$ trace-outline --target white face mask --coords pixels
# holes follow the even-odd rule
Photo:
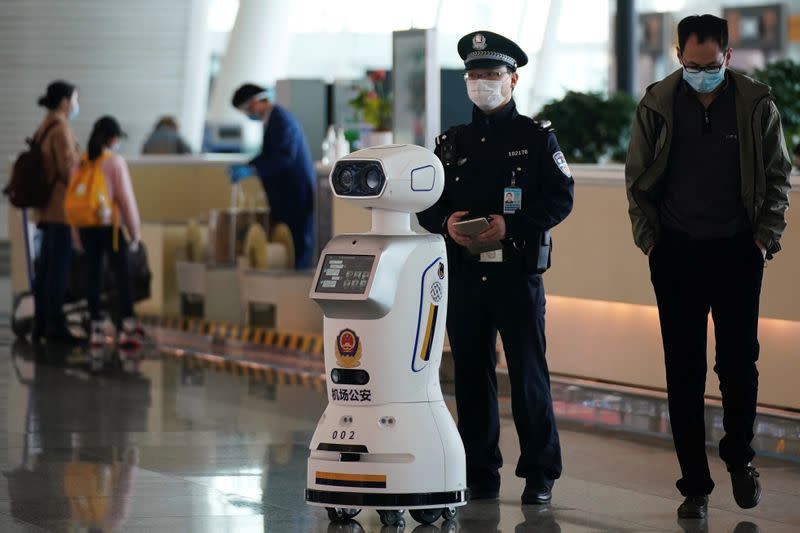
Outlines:
[[[485,112],[492,111],[501,105],[505,99],[502,91],[504,80],[491,81],[489,80],[467,80],[467,85],[468,95],[471,101],[480,109]]]

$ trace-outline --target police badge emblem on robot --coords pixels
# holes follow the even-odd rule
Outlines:
[[[359,366],[362,355],[362,345],[360,339],[352,329],[344,329],[336,336],[336,347],[335,356],[340,367],[345,368],[354,368]]]

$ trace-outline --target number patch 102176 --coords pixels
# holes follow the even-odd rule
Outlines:
[[[332,440],[355,440],[355,431],[350,431],[342,430],[340,431],[334,431],[332,435]]]

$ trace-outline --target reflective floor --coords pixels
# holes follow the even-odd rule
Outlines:
[[[303,532],[398,531],[380,526],[376,513],[365,512],[347,524],[330,524],[324,510],[307,507],[303,501],[306,447],[317,419],[325,406],[325,395],[311,384],[277,384],[258,376],[204,368],[188,358],[163,358],[155,354],[65,353],[10,344],[10,333],[0,328],[0,484],[0,532],[32,531]],[[592,420],[607,410],[629,413],[614,420],[629,420],[646,412],[662,418],[658,405],[619,409],[617,401],[602,403],[597,393],[567,384],[569,394],[559,394],[565,474],[555,487],[553,505],[547,508],[521,507],[518,500],[524,483],[512,475],[518,448],[511,418],[503,419],[502,448],[508,464],[502,472],[503,484],[499,503],[470,503],[449,525],[421,526],[408,517],[405,532],[633,532],[656,531],[767,532],[800,531],[800,463],[770,458],[758,459],[766,492],[762,504],[752,511],[738,510],[730,493],[730,482],[713,449],[710,453],[716,485],[708,521],[679,523],[674,512],[681,501],[673,485],[678,470],[670,444],[653,431],[646,435],[588,426],[569,414],[582,413]]]

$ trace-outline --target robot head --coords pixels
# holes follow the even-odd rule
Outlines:
[[[353,201],[364,207],[414,213],[427,209],[439,199],[444,187],[444,172],[441,162],[430,150],[414,145],[386,145],[360,150],[348,155],[337,161],[330,175],[331,187],[337,197]]]

